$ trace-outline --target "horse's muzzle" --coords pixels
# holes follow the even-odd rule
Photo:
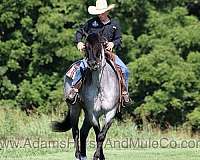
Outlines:
[[[89,68],[93,70],[98,70],[96,69],[100,68],[100,63],[99,63],[95,61],[89,61],[87,62],[89,67]]]

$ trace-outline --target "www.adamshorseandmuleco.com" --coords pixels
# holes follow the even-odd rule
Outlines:
[[[200,148],[200,140],[196,139],[176,139],[163,137],[163,138],[158,139],[154,139],[148,138],[150,139],[133,138],[129,138],[117,139],[107,138],[104,143],[104,148],[114,148],[127,149],[127,148],[131,149],[144,148],[148,149],[149,148],[153,149],[162,148],[171,148],[175,149],[178,148],[182,149],[189,148]],[[63,149],[65,148],[69,149],[74,147],[74,143],[73,139],[69,138],[56,140],[45,140],[41,138],[25,138],[21,139],[11,138],[2,138],[4,139],[0,139],[0,149],[29,148],[37,148],[35,149],[42,148],[59,148]],[[89,139],[87,142],[87,147],[90,148],[96,148],[96,141],[94,140]]]

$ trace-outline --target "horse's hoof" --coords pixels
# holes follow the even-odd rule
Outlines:
[[[81,157],[81,160],[87,160],[87,157]]]
[[[93,158],[93,160],[100,160],[99,156],[100,157],[101,156],[95,155]]]
[[[81,158],[77,158],[74,160],[87,160],[87,157],[82,157]]]
[[[94,160],[105,160],[105,157],[103,156],[98,157],[94,156],[93,159]]]
[[[105,156],[104,155],[99,157],[101,158],[98,160],[105,160]]]

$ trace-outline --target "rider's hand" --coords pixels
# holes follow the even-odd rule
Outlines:
[[[78,50],[82,52],[85,48],[85,44],[83,42],[79,42],[77,45]]]
[[[114,46],[114,43],[112,42],[108,42],[107,45],[106,49],[110,51],[112,51]]]

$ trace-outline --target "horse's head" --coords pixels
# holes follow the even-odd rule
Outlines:
[[[106,42],[105,38],[101,37],[98,33],[91,33],[93,34],[89,34],[86,39],[86,55],[87,61],[89,68],[93,70],[97,70],[97,69],[102,67],[103,61],[105,60],[105,56],[104,51],[105,53],[104,45],[105,47]]]

